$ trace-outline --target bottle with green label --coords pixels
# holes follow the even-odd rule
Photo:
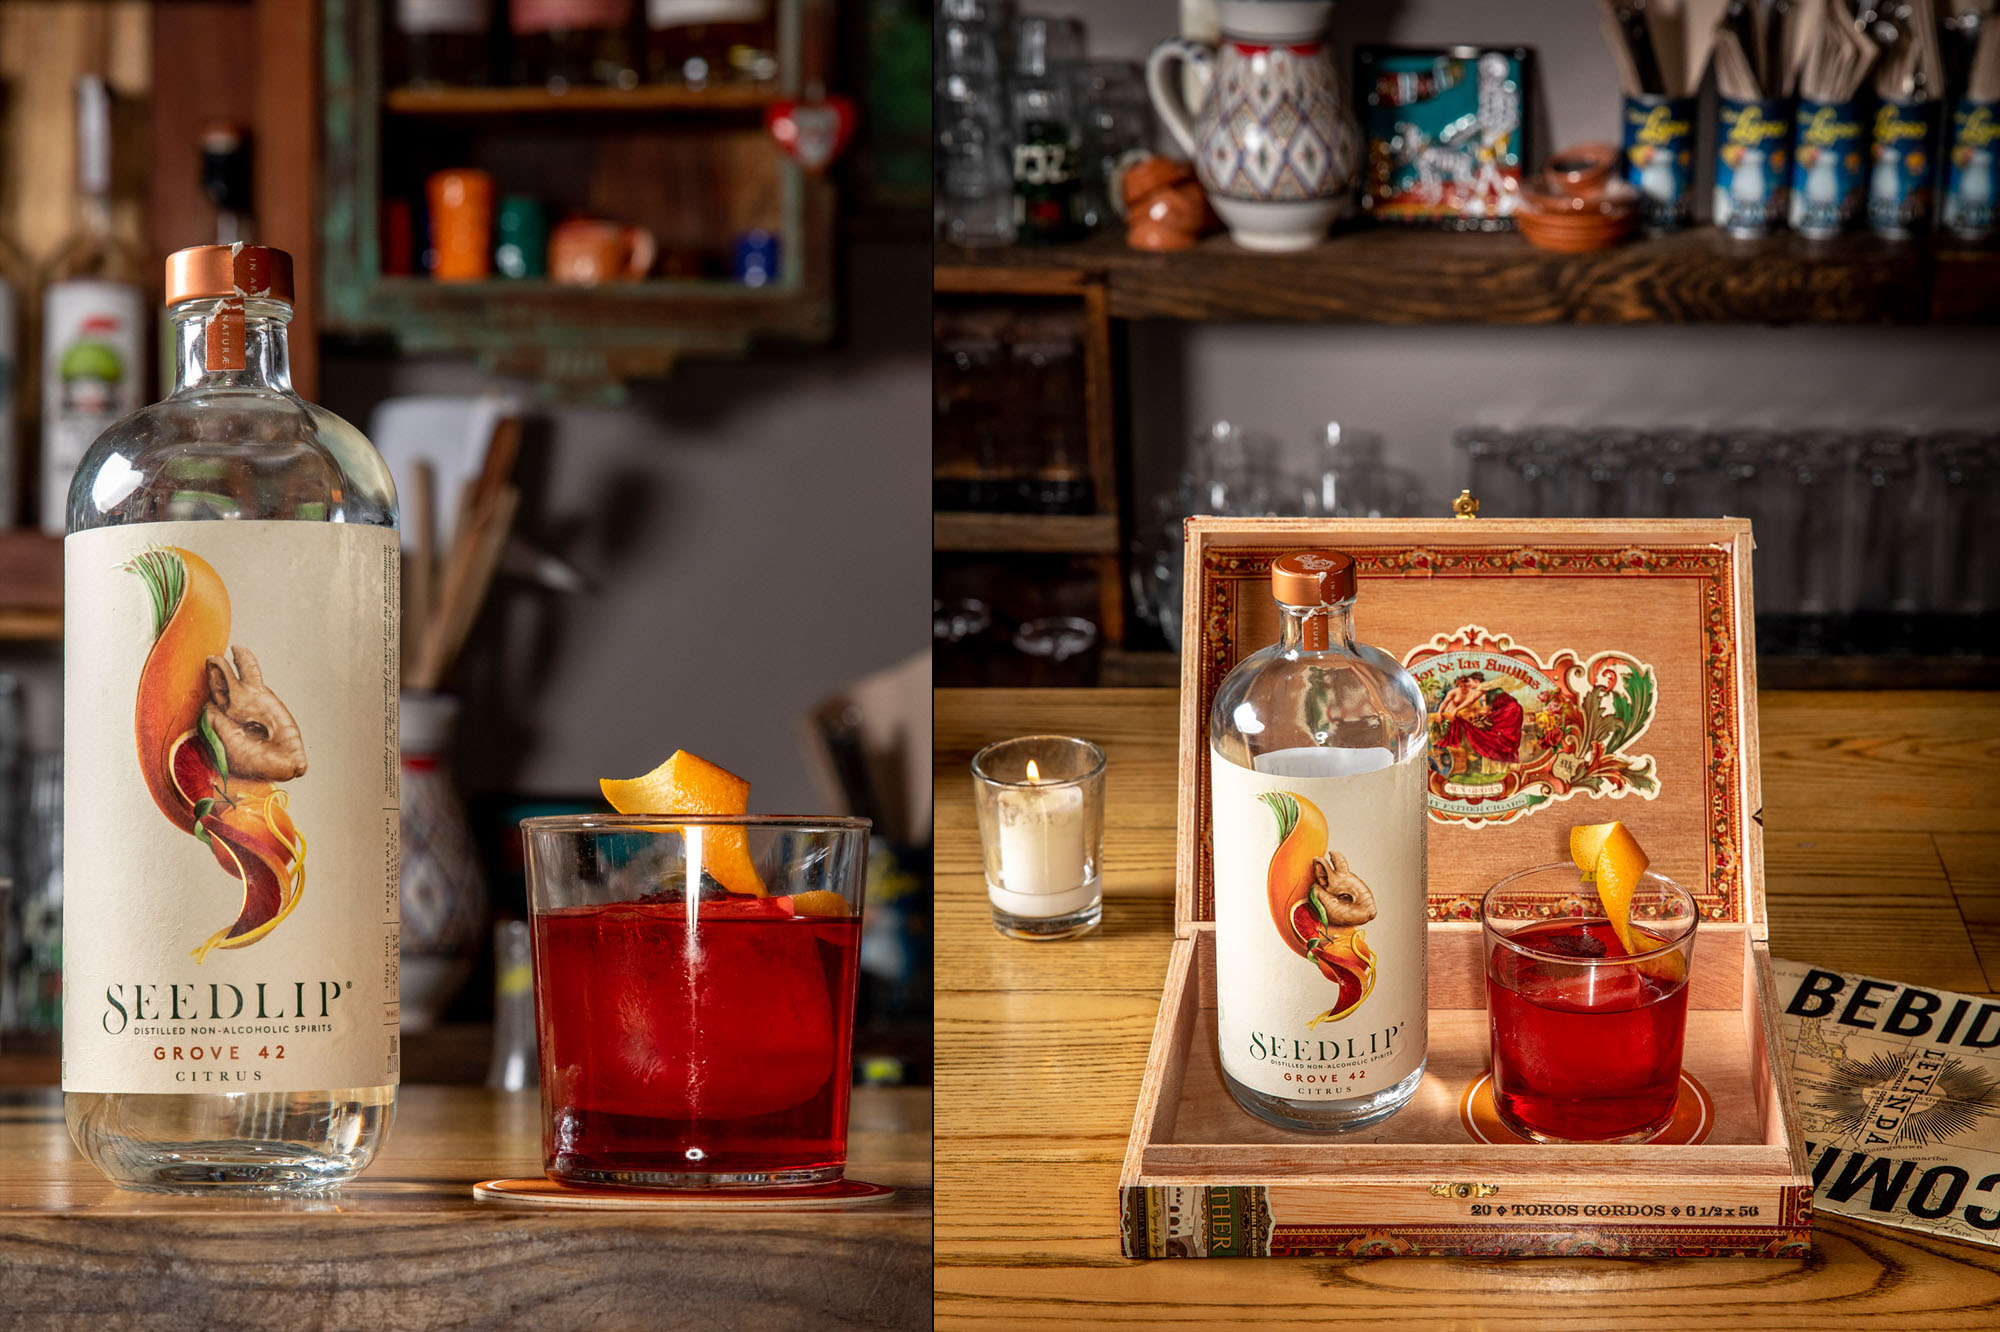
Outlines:
[[[165,288],[177,357],[171,393],[102,432],[84,455],[66,496],[63,1009],[62,1082],[68,1126],[80,1151],[117,1185],[156,1191],[306,1193],[342,1183],[372,1161],[391,1123],[398,1080],[398,805],[399,553],[393,484],[381,457],[353,426],[299,397],[290,383],[287,332],[294,296],[291,260],[282,251],[241,243],[184,249],[168,259]],[[119,366],[101,347],[66,347],[53,374],[65,381],[106,378]]]

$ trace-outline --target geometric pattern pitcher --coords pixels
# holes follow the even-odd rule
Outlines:
[[[1176,37],[1158,45],[1147,63],[1149,92],[1167,129],[1193,161],[1199,181],[1238,245],[1261,250],[1298,250],[1318,242],[1331,222],[1349,212],[1360,159],[1359,132],[1346,106],[1324,34],[1331,0],[1224,0],[1219,6],[1224,37],[1218,48]],[[1171,74],[1175,65],[1183,66],[1198,92],[1192,112]]]

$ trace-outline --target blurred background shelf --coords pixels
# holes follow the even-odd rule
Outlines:
[[[1201,321],[1296,321],[1406,325],[1461,324],[1912,323],[1995,319],[2000,310],[2000,251],[1940,249],[1857,236],[1816,243],[1785,234],[1745,242],[1707,227],[1582,255],[1547,254],[1513,233],[1481,234],[1378,228],[1349,231],[1306,251],[1281,257],[1251,252],[1218,235],[1185,252],[1160,254],[1131,250],[1120,236],[1103,234],[1075,244],[972,250],[940,244],[937,251],[940,290],[1009,292],[1033,277],[1056,281],[1102,280],[1111,318]]]
[[[55,641],[61,638],[63,576],[61,539],[36,532],[19,530],[0,532],[0,641]]]
[[[934,549],[939,551],[1104,554],[1115,554],[1120,548],[1116,514],[1062,515],[941,512],[934,514]]]
[[[608,88],[574,88],[559,92],[533,87],[447,88],[394,88],[383,99],[385,109],[396,114],[416,116],[470,116],[584,112],[689,111],[728,111],[761,110],[781,94],[769,86],[719,85],[701,88],[656,84],[632,89]]]

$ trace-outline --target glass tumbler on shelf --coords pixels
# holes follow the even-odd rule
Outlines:
[[[1054,615],[1033,618],[1018,625],[1010,642],[1025,664],[1024,683],[1031,687],[1071,687],[1097,685],[1101,654],[1101,633],[1096,623],[1078,616]]]
[[[1564,508],[1572,516],[1592,518],[1614,518],[1632,516],[1635,511],[1630,487],[1634,461],[1641,451],[1642,437],[1638,431],[1614,427],[1599,427],[1579,432],[1576,455],[1567,475],[1571,495]]]
[[[1783,438],[1766,430],[1728,430],[1718,434],[1704,511],[1712,515],[1745,518],[1752,522],[1757,540],[1754,598],[1759,625],[1786,625],[1799,604],[1793,489],[1784,484],[1787,451]],[[1782,648],[1785,630],[1780,627],[1778,640],[1760,633],[1760,650]]]
[[[844,1167],[868,820],[841,818],[582,815],[522,820],[530,902],[546,1172],[559,1182],[643,1189],[732,1189],[821,1184],[840,1179]]]
[[[1566,481],[1579,445],[1576,431],[1558,427],[1533,427],[1517,433],[1509,458],[1515,472],[1522,504],[1520,517],[1570,517]]]
[[[1183,483],[1188,513],[1259,517],[1276,512],[1284,488],[1280,472],[1278,440],[1268,433],[1225,421],[1215,421],[1199,429],[1194,438]]]
[[[1689,518],[1703,515],[1703,490],[1713,451],[1713,438],[1704,431],[1686,427],[1670,427],[1645,433],[1638,442],[1629,478],[1632,516]]]
[[[1467,461],[1466,486],[1480,503],[1480,513],[1492,517],[1515,517],[1524,515],[1527,501],[1517,472],[1511,462],[1511,453],[1516,437],[1513,432],[1499,427],[1473,426],[1459,429],[1454,435],[1454,443],[1465,453]]]
[[[605,86],[635,88],[640,80],[630,37],[631,0],[511,0],[508,10],[519,82],[560,92],[572,87]]]
[[[1856,608],[1857,579],[1865,573],[1865,565],[1878,563],[1894,570],[1909,553],[1869,548],[1867,554],[1854,537],[1855,441],[1841,431],[1798,431],[1785,436],[1783,476],[1791,486],[1790,504],[1793,563],[1796,573],[1792,649],[1806,654],[1837,649],[1845,628],[1845,617]]]
[[[1090,741],[1060,736],[1029,736],[996,742],[981,749],[972,762],[975,801],[989,901],[995,929],[1007,937],[1034,942],[1075,938],[1096,928],[1101,918],[1104,753]]]
[[[1928,604],[1945,618],[1943,641],[1947,651],[1971,650],[1978,641],[1981,624],[1990,624],[1996,608],[2000,608],[2000,525],[1993,518],[2000,510],[2000,435],[1950,431],[1927,439],[1924,471],[1931,585]]]
[[[1910,651],[1916,646],[1917,616],[1925,608],[1928,582],[1925,493],[1920,485],[1918,440],[1902,432],[1878,432],[1862,437],[1852,449],[1853,504],[1841,518],[1853,535],[1844,545],[1859,556],[1851,568],[1852,608],[1866,615],[1869,651]]]
[[[1562,863],[1523,871],[1498,881],[1485,895],[1480,906],[1495,1103],[1501,1120],[1519,1134],[1541,1142],[1642,1142],[1656,1136],[1671,1121],[1680,1092],[1689,977],[1698,911],[1686,889],[1655,873],[1645,872],[1632,897],[1630,931],[1636,951],[1626,950],[1573,865]]]
[[[1415,474],[1384,462],[1384,440],[1372,432],[1356,431],[1332,421],[1324,426],[1310,449],[1300,513],[1309,516],[1365,517],[1418,516],[1426,513],[1422,482]]]
[[[1012,375],[1005,342],[1013,318],[1004,310],[978,309],[951,312],[938,330],[933,380],[935,424],[938,440],[934,470],[934,498],[939,508],[993,511],[1008,507],[1010,484],[1003,448],[1004,427],[1011,397]]]
[[[1143,66],[1131,62],[1095,61],[1076,66],[1077,102],[1081,133],[1081,175],[1078,208],[1078,220],[1087,229],[1096,230],[1117,225],[1124,213],[1119,184],[1128,158],[1144,152],[1152,137],[1150,101],[1145,87]]]
[[[1069,514],[1089,512],[1092,500],[1085,420],[1086,389],[1083,362],[1083,330],[1080,317],[1070,310],[1018,315],[1010,347],[1013,380],[1026,408],[1026,419],[1007,431],[1009,438],[1024,448],[1017,466],[1009,469],[1020,477],[1022,508],[1035,512]]]

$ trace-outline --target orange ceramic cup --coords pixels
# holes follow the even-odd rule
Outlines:
[[[487,172],[469,169],[451,169],[433,173],[426,182],[433,244],[436,258],[433,276],[438,281],[475,281],[491,276],[494,181]]]
[[[551,279],[567,284],[588,285],[641,279],[652,269],[658,253],[654,235],[643,227],[593,219],[572,219],[556,226],[550,236],[548,269]]]

